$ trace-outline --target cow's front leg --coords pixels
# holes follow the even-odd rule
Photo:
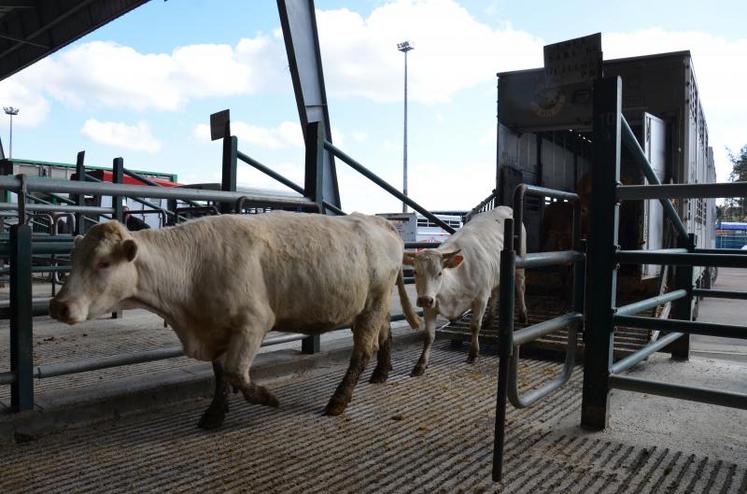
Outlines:
[[[377,365],[372,374],[370,379],[370,383],[384,383],[388,378],[389,373],[392,369],[391,358],[391,344],[392,340],[390,323],[386,322],[382,327],[379,334],[379,348],[377,354]]]
[[[411,376],[422,376],[429,364],[430,356],[433,343],[435,339],[435,326],[437,314],[437,311],[433,309],[425,309],[424,312],[425,328],[424,343],[423,350],[419,359],[415,366],[411,372]]]
[[[471,334],[471,342],[467,362],[470,363],[474,363],[479,353],[479,332],[481,328],[482,321],[487,305],[488,297],[484,296],[474,300],[472,304],[472,319],[470,324]]]
[[[264,387],[251,382],[250,375],[250,367],[260,347],[264,335],[264,331],[249,327],[238,331],[231,336],[229,347],[225,354],[224,367],[226,380],[241,391],[246,401],[250,403],[276,407],[280,406],[277,398],[268,390]]]
[[[197,426],[206,430],[218,429],[223,423],[225,415],[228,411],[228,384],[225,379],[222,365],[217,359],[212,362],[215,384],[215,388],[212,402],[203,414]]]
[[[332,416],[340,415],[346,408],[352,398],[353,391],[372,354],[378,343],[379,329],[389,316],[388,310],[365,313],[357,317],[353,327],[353,348],[349,367],[344,377],[326,406],[325,413]]]

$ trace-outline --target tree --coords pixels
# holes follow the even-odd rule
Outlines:
[[[747,144],[740,149],[739,153],[735,154],[729,151],[729,157],[732,164],[732,170],[729,177],[732,182],[739,181],[747,181]],[[726,203],[731,206],[730,211],[725,214],[725,216],[734,216],[736,212],[743,213],[738,216],[744,216],[743,212],[745,204],[745,197],[731,199]]]

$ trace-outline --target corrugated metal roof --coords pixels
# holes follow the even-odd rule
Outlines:
[[[148,1],[149,0],[0,0],[0,81],[72,42]]]

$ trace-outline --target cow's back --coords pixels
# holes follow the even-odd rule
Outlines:
[[[464,226],[456,232],[439,247],[439,251],[448,252],[460,249],[464,257],[464,269],[459,273],[465,280],[465,286],[472,285],[494,287],[498,284],[500,261],[500,252],[503,248],[505,219],[514,217],[511,207],[500,206],[489,211],[476,215]]]
[[[403,246],[395,230],[385,219],[355,214],[341,217],[281,212],[252,216],[223,216],[192,222],[209,241],[196,288],[202,296],[221,306],[220,298],[225,298],[226,312],[241,311],[249,304],[256,310],[271,309],[277,329],[321,331],[350,322],[371,303],[371,295],[378,290],[391,290],[401,263]],[[214,292],[216,283],[223,287],[219,294]]]

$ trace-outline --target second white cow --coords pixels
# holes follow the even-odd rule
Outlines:
[[[475,216],[463,227],[436,249],[425,249],[415,253],[406,252],[403,258],[404,264],[414,266],[417,295],[417,305],[424,309],[426,336],[422,354],[412,372],[413,376],[422,375],[429,364],[430,353],[435,336],[435,318],[440,314],[450,320],[455,320],[468,310],[472,310],[471,332],[472,336],[468,362],[474,362],[479,352],[479,330],[490,298],[497,300],[500,277],[500,255],[504,242],[504,220],[513,216],[511,207],[502,206]],[[527,311],[524,297],[525,281],[524,269],[518,269],[516,277],[517,295],[520,322],[527,322]],[[525,239],[519,249],[522,256],[526,253]]]

